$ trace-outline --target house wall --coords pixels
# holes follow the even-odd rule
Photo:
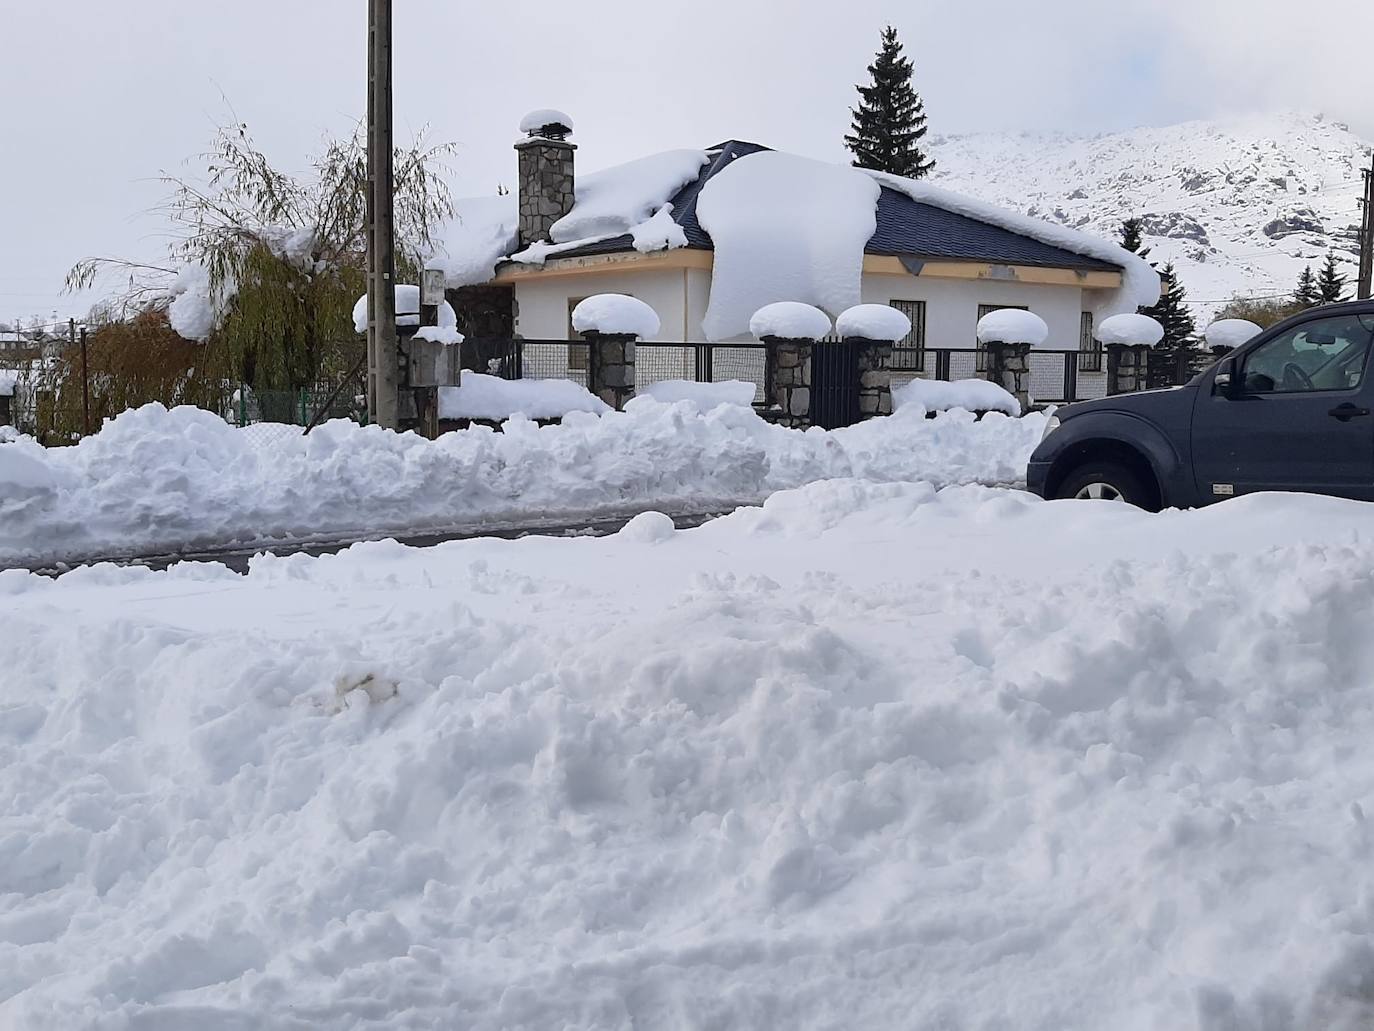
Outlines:
[[[660,319],[661,329],[655,340],[682,340],[689,269],[655,269],[634,271],[600,271],[515,282],[517,309],[514,330],[527,339],[567,339],[569,335],[568,300],[600,293],[624,293],[642,300],[654,308]],[[699,318],[691,329],[699,337]]]
[[[863,302],[885,304],[893,300],[926,301],[926,347],[975,347],[978,307],[989,304],[1025,306],[1046,321],[1050,334],[1043,347],[1051,349],[1076,349],[1079,345],[1081,312],[1085,310],[1085,291],[1077,287],[1028,284],[998,280],[969,280],[868,274],[863,277]]]

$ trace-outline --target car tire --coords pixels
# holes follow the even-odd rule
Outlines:
[[[1061,482],[1054,495],[1058,499],[1087,499],[1121,501],[1139,508],[1150,508],[1152,500],[1150,493],[1139,475],[1125,465],[1112,462],[1088,462],[1072,470]]]

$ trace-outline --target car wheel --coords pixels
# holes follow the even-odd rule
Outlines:
[[[1123,465],[1107,462],[1090,462],[1075,469],[1063,480],[1055,494],[1055,498],[1119,501],[1138,507],[1148,507],[1150,502],[1149,492],[1137,473]]]

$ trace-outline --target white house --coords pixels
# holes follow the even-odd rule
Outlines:
[[[1024,307],[1041,316],[1051,330],[1044,348],[1095,350],[1093,322],[1158,299],[1159,277],[1146,263],[1118,246],[1083,233],[997,208],[918,182],[774,152],[756,144],[732,140],[702,151],[669,151],[578,178],[569,117],[556,112],[539,112],[544,124],[521,123],[529,137],[517,143],[519,174],[516,195],[458,202],[459,219],[445,231],[437,263],[444,267],[461,328],[471,335],[573,340],[570,310],[585,296],[608,292],[628,293],[652,305],[661,319],[660,340],[697,342],[747,339],[748,315],[765,304],[786,299],[814,304],[832,314],[861,301],[894,305],[910,316],[913,328],[906,346],[974,348],[977,319],[997,307]]]

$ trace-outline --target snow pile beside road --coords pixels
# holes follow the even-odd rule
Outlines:
[[[564,379],[528,380],[509,380],[464,370],[459,387],[439,387],[439,414],[441,419],[464,419],[504,420],[518,414],[530,419],[547,419],[560,418],[573,411],[600,414],[610,411],[610,407],[580,384]]]
[[[941,412],[956,408],[973,412],[984,411],[996,411],[1012,416],[1019,416],[1022,408],[1016,397],[997,384],[981,379],[967,379],[948,382],[918,378],[892,389],[893,405],[898,410],[910,406],[919,406],[930,412]]]
[[[443,435],[437,442],[337,420],[302,433],[256,440],[207,411],[151,405],[124,413],[72,448],[43,449],[27,437],[3,446],[51,471],[59,486],[39,497],[14,488],[0,490],[17,504],[0,522],[0,565],[221,546],[272,539],[438,530],[489,521],[514,522],[615,514],[650,506],[692,510],[760,500],[773,491],[834,477],[950,483],[1018,481],[1043,431],[1044,417],[982,420],[957,412],[935,420],[899,415],[832,432],[797,432],[766,423],[750,409],[726,405],[706,412],[690,401],[668,406],[643,398],[624,413],[571,414],[558,426],[540,427],[522,417],[512,418],[500,433],[481,427]]]
[[[757,390],[756,385],[752,381],[728,380],[705,383],[680,379],[671,379],[654,382],[639,389],[638,397],[647,397],[656,402],[670,404],[682,401],[689,401],[705,411],[720,405],[752,406]],[[637,399],[632,399],[630,405],[641,404]]]
[[[1107,504],[1044,503],[1009,491],[822,483],[689,532],[646,514],[612,539],[466,541],[419,553],[383,542],[324,559],[260,559],[245,579],[216,566],[83,570],[57,580],[0,573],[7,674],[0,681],[0,1026],[42,1031],[76,1028],[714,1028],[1351,1029],[1374,1023],[1374,834],[1367,815],[1374,802],[1374,555],[1365,508],[1324,498],[1251,497],[1202,512],[1151,516]]]

